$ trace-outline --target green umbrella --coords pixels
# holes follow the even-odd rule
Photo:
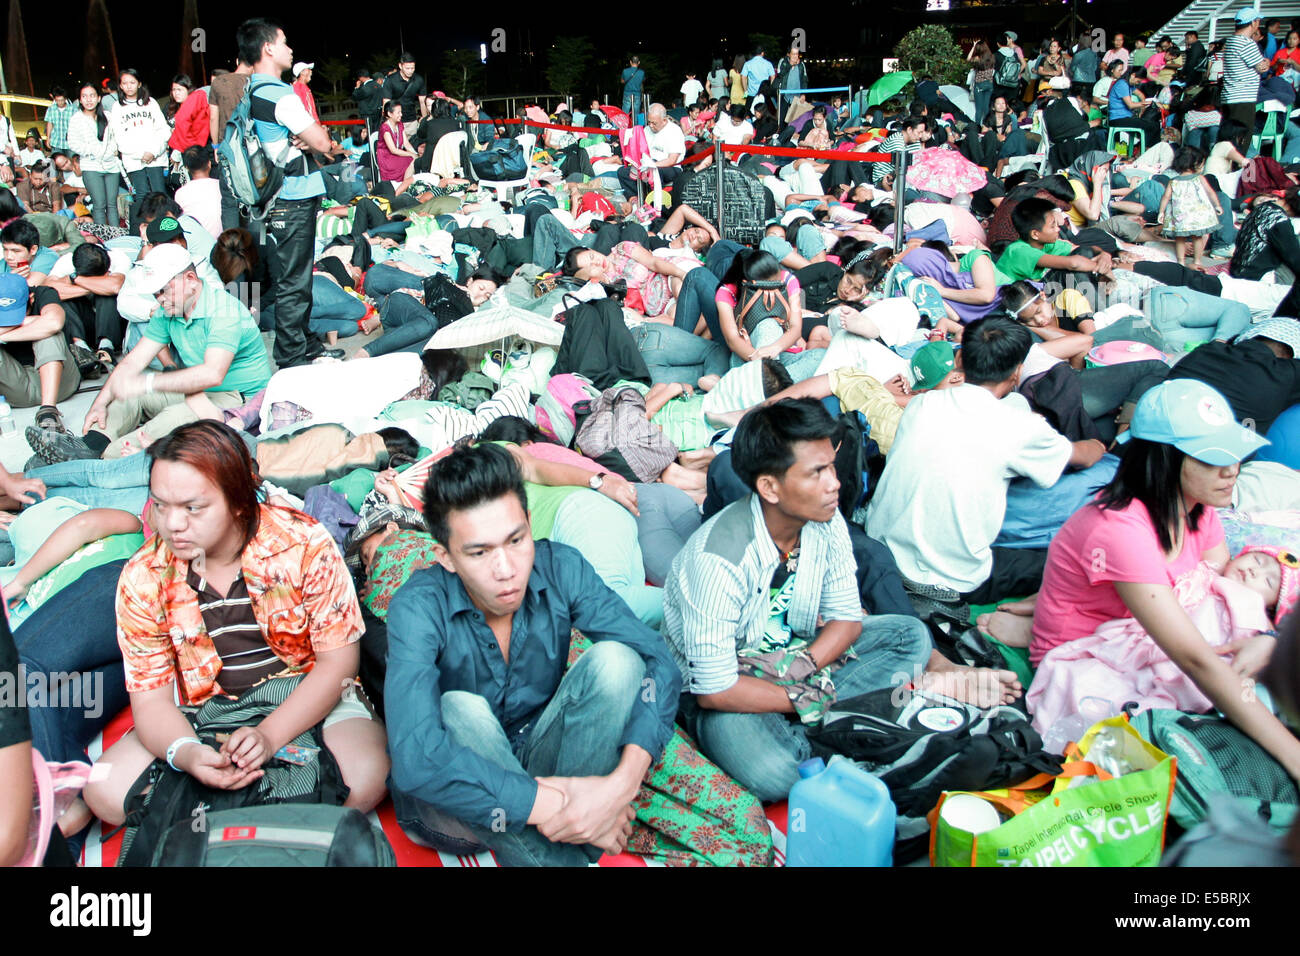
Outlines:
[[[912,81],[914,75],[909,71],[896,71],[885,74],[869,88],[867,106],[870,107],[881,104],[896,94]]]

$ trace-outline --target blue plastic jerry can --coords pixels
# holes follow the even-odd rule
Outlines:
[[[799,767],[800,778],[791,789],[788,800],[786,866],[797,867],[888,867],[892,865],[896,812],[887,787],[877,778],[844,757],[833,756],[828,766],[820,757],[805,761]]]

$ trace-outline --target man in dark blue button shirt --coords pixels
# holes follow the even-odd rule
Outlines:
[[[388,616],[389,641],[385,695],[393,766],[391,782],[399,822],[411,838],[449,852],[467,853],[487,846],[504,865],[587,865],[603,852],[621,853],[630,832],[631,802],[671,734],[682,678],[659,634],[642,624],[577,551],[559,543],[532,540],[521,473],[507,450],[489,444],[456,451],[436,464],[429,477],[424,508],[440,566],[415,572],[393,598]],[[565,673],[572,629],[578,629],[595,644]]]

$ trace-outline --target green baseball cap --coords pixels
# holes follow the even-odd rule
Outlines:
[[[954,350],[949,343],[941,341],[929,342],[916,352],[911,359],[910,369],[913,382],[912,391],[921,391],[934,388],[953,370],[955,363]]]

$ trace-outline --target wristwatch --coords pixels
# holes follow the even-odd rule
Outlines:
[[[590,489],[599,491],[603,484],[605,473],[596,473],[591,475],[588,482]]]

